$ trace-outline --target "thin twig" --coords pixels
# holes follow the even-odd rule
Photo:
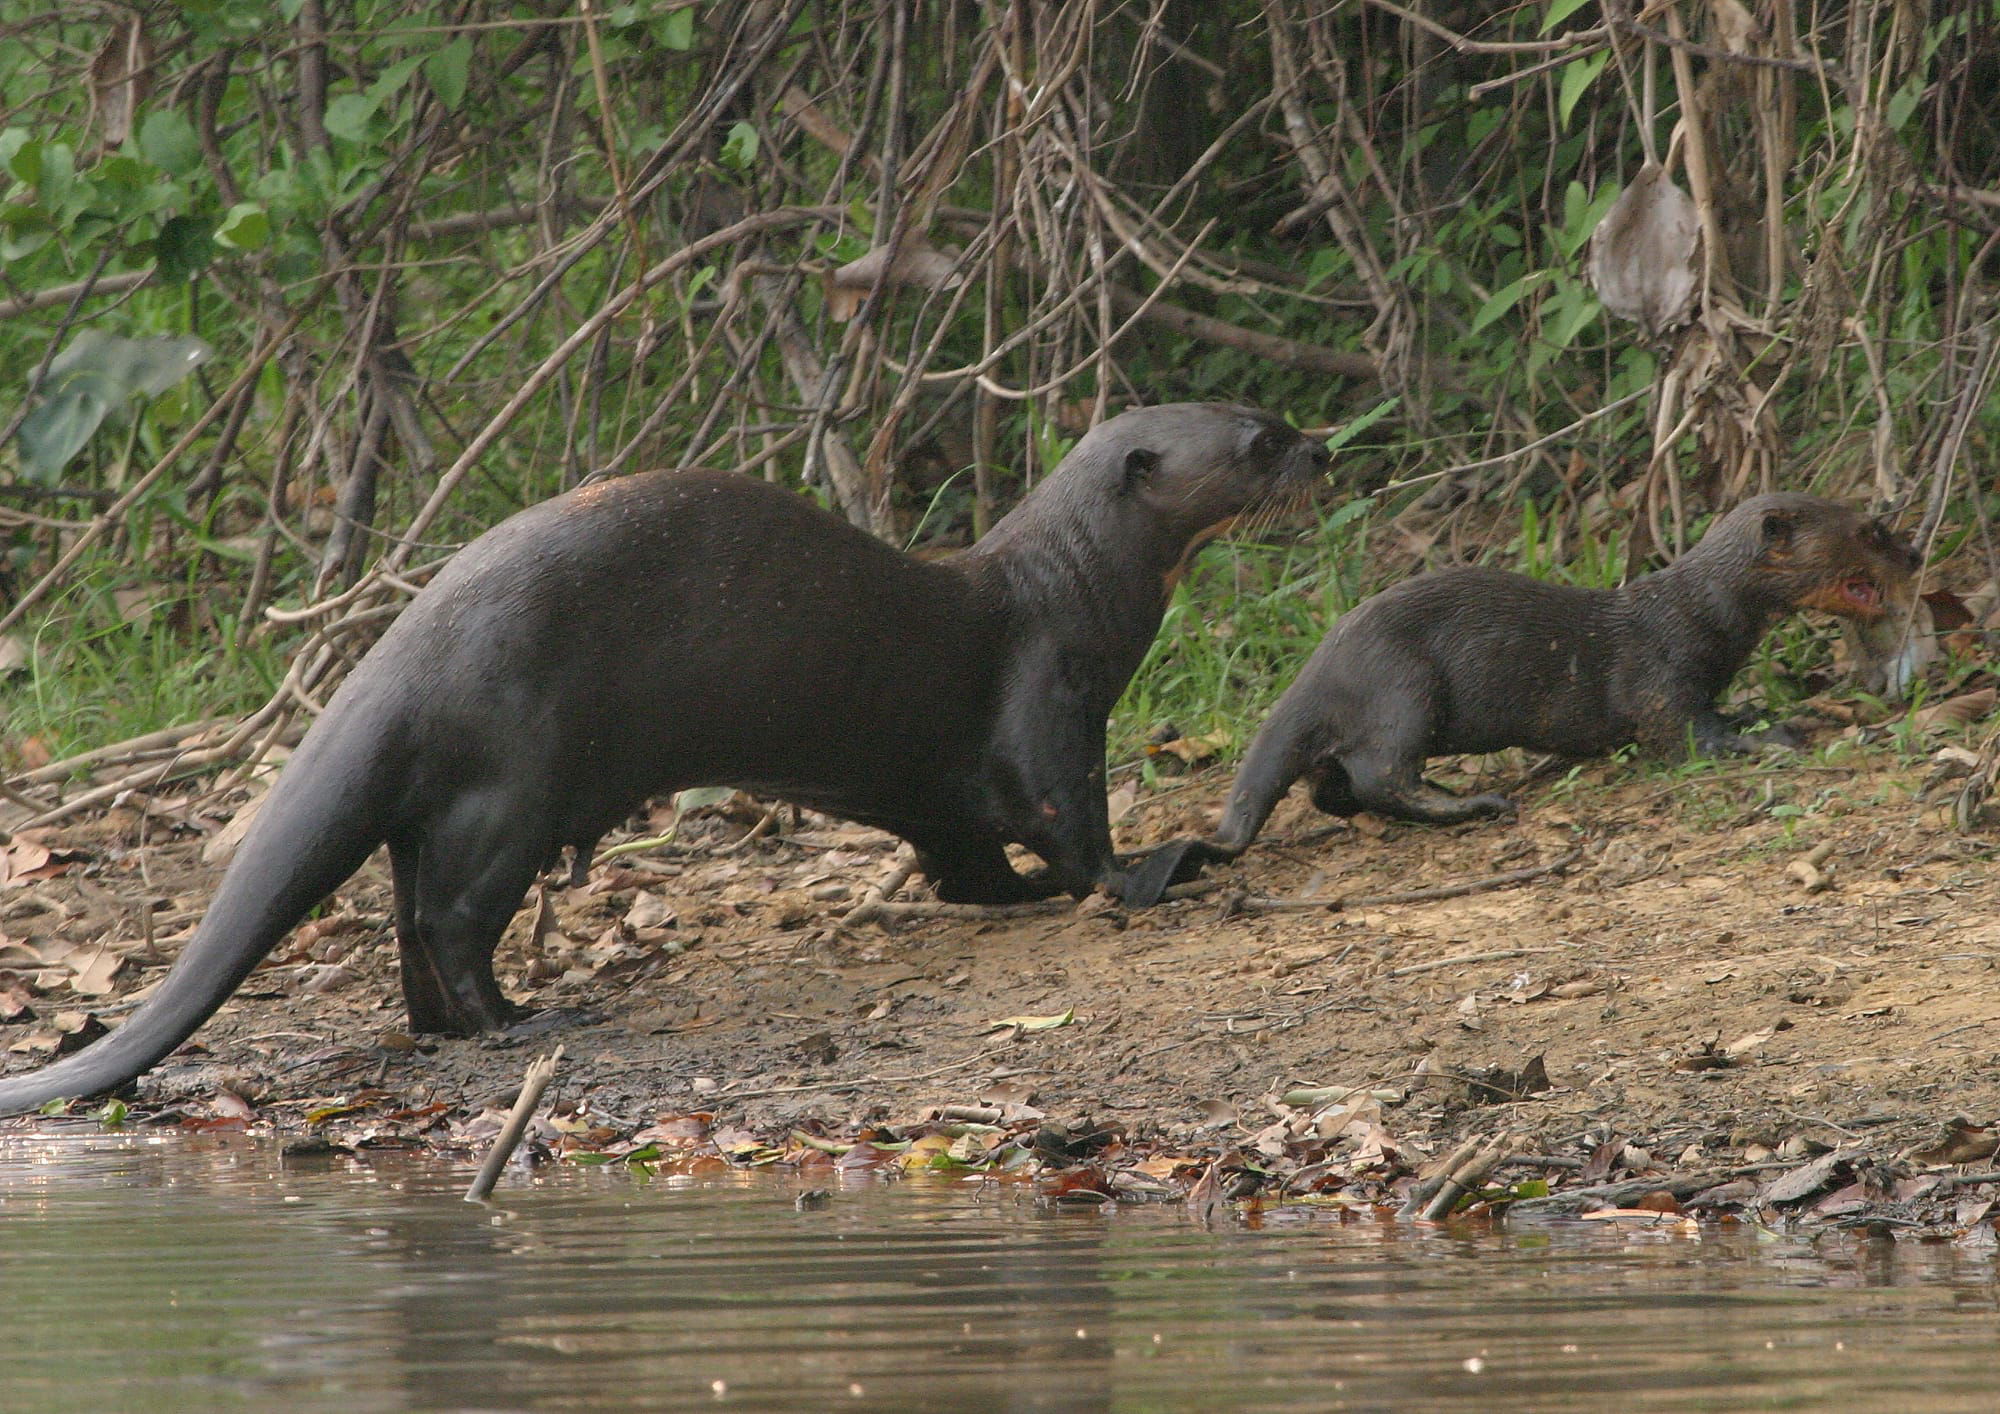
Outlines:
[[[1282,899],[1252,895],[1241,900],[1238,906],[1245,912],[1286,912],[1320,910],[1349,910],[1424,902],[1453,898],[1505,887],[1539,878],[1565,869],[1583,857],[1583,849],[1576,848],[1546,863],[1450,884],[1374,895],[1322,896],[1304,899]]]
[[[536,1107],[551,1081],[564,1054],[564,1046],[558,1045],[552,1054],[536,1058],[527,1068],[520,1092],[502,1128],[495,1138],[477,1175],[464,1196],[467,1202],[481,1202],[490,1194],[500,1174],[525,1133]]]

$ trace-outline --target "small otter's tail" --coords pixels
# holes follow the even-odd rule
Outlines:
[[[1205,864],[1232,861],[1243,853],[1294,782],[1309,768],[1320,746],[1314,723],[1286,710],[1283,699],[1252,744],[1232,786],[1222,821],[1214,834],[1204,839],[1176,839],[1153,850],[1127,877],[1122,897],[1129,907],[1146,907],[1158,902],[1168,887],[1195,879]]]
[[[370,780],[338,781],[313,770],[308,751],[302,749],[270,794],[194,936],[162,982],[131,1019],[110,1036],[47,1068],[0,1082],[0,1115],[23,1113],[55,1099],[80,1098],[112,1090],[139,1076],[174,1050],[209,1018],[306,912],[356,870],[382,838],[380,786]]]

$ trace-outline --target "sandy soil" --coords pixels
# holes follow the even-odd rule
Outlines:
[[[303,1128],[306,1122],[437,1133],[509,1098],[527,1059],[560,1040],[566,1052],[554,1096],[604,1138],[689,1112],[767,1140],[798,1128],[839,1136],[876,1122],[912,1126],[945,1105],[994,1119],[1047,1116],[1192,1153],[1280,1151],[1272,1135],[1384,1144],[1406,1172],[1470,1136],[1553,1157],[1555,1177],[1803,1162],[1826,1146],[1920,1168],[1956,1116],[1971,1119],[1954,1152],[1980,1163],[1981,1126],[2000,1112],[2000,939],[1990,835],[1958,833],[1950,809],[1965,781],[1876,743],[1824,758],[1778,757],[1675,772],[1612,761],[1523,784],[1518,760],[1489,763],[1524,806],[1520,819],[1444,829],[1319,816],[1295,793],[1253,851],[1201,896],[1132,914],[1101,898],[1025,918],[921,918],[844,928],[840,919],[893,862],[893,839],[812,816],[749,841],[741,812],[686,823],[676,845],[601,862],[578,889],[554,881],[508,933],[498,971],[510,994],[549,1011],[546,1028],[478,1042],[403,1035],[383,861],[366,868],[176,1057],[141,1084],[139,1102],[183,1115]],[[218,870],[201,862],[203,817],[156,806],[146,817],[122,810],[41,841],[60,850],[37,878],[10,880],[0,904],[0,1066],[34,1066],[81,1012],[119,1020],[198,917]],[[1212,820],[1228,778],[1211,770],[1140,798],[1118,824],[1125,844],[1149,842]],[[1277,1097],[1303,1086],[1364,1086],[1364,1106],[1313,1128],[1326,1097],[1286,1106]],[[1373,904],[1371,898],[1544,868],[1567,867],[1455,897]],[[1346,908],[1270,908],[1318,897],[1359,900]]]

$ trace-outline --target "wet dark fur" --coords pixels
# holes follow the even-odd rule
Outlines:
[[[1002,903],[1121,884],[1106,823],[1102,743],[1107,714],[1154,637],[1174,575],[1204,539],[1242,512],[1301,499],[1326,466],[1327,452],[1267,413],[1185,403],[1127,413],[1093,430],[1041,486],[974,548],[941,562],[918,562],[793,494],[751,478],[723,473],[652,473],[585,487],[515,516],[467,547],[407,609],[345,683],[276,784],[195,936],[157,991],[115,1035],[43,1071],[0,1082],[0,1114],[115,1087],[143,1073],[195,1030],[304,914],[386,842],[392,867],[403,987],[413,1030],[464,1036],[507,1024],[514,1012],[492,977],[492,950],[536,875],[570,845],[583,854],[648,796],[704,785],[733,784],[882,827],[909,839],[943,899]],[[1008,864],[1006,845],[1024,844],[1048,866],[1025,877]]]
[[[1246,754],[1217,832],[1207,840],[1175,842],[1154,853],[1134,875],[1127,898],[1150,903],[1171,882],[1193,876],[1204,860],[1233,858],[1247,847],[1294,781],[1306,778],[1318,809],[1341,816],[1363,811],[1438,824],[1512,811],[1501,795],[1452,796],[1421,778],[1425,757],[1522,747],[1569,757],[1593,756],[1635,741],[1657,751],[1677,750],[1689,738],[1706,754],[1751,748],[1716,711],[1713,703],[1777,618],[1806,606],[1860,619],[1877,618],[1908,590],[1919,557],[1882,525],[1837,503],[1795,493],[1754,497],[1715,522],[1698,546],[1662,570],[1610,591],[1564,587],[1493,569],[1461,567],[1424,574],[1385,590],[1339,619],[1277,704]]]

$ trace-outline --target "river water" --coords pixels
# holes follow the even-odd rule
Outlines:
[[[801,1210],[799,1182],[764,1174],[675,1181],[566,1165],[509,1173],[488,1206],[461,1200],[470,1170],[407,1160],[283,1162],[274,1148],[246,1140],[97,1135],[0,1137],[0,1410],[1021,1409],[1991,1409],[1999,1407],[2000,1268],[1990,1248],[1834,1236],[1814,1243],[1738,1229],[1674,1235],[1579,1221],[1453,1230],[1285,1209],[1204,1229],[1177,1207],[1051,1210],[1017,1183],[863,1180]]]

